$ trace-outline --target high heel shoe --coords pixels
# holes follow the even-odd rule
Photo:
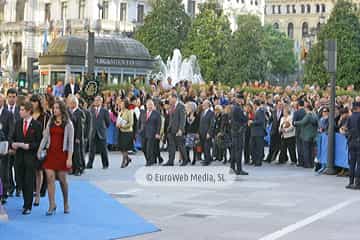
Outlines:
[[[35,207],[39,206],[39,201],[34,201],[33,206],[37,206]]]
[[[125,164],[125,168],[126,167],[130,164],[131,161],[132,163],[132,159],[130,158],[128,158]]]
[[[126,161],[124,160],[123,159],[121,166],[121,168],[125,168]]]
[[[69,207],[65,208],[64,209],[64,214],[69,214],[70,212],[70,211]]]
[[[46,216],[51,216],[56,214],[56,207],[54,207],[54,208],[49,210],[46,212]]]

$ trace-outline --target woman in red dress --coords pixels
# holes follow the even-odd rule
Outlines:
[[[66,109],[64,102],[60,101],[56,101],[53,108],[53,114],[44,132],[44,135],[38,153],[39,157],[41,157],[41,153],[44,149],[47,152],[43,167],[46,171],[48,188],[49,205],[49,209],[46,214],[47,216],[54,215],[56,210],[55,197],[55,182],[56,176],[58,177],[63,195],[64,205],[64,213],[68,214],[69,212],[68,190],[67,173],[72,168],[72,159],[74,139],[74,129]]]

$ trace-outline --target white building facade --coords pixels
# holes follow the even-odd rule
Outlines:
[[[14,74],[19,73],[25,74],[28,67],[29,58],[37,58],[46,50],[46,46],[54,39],[60,36],[86,34],[89,30],[101,34],[125,33],[129,36],[138,25],[142,24],[146,15],[151,9],[150,0],[0,0],[0,72],[3,78],[15,80]],[[241,14],[253,14],[258,16],[263,23],[264,17],[264,0],[219,0],[219,5],[224,11],[229,18],[232,30],[236,30],[236,17]],[[208,0],[183,0],[185,11],[194,18],[199,11],[199,4],[206,2]]]
[[[100,34],[123,33],[129,34],[134,31],[136,26],[143,23],[144,17],[150,10],[150,6],[147,0],[0,0],[0,50],[1,54],[0,63],[1,71],[4,77],[10,77],[11,71],[16,72],[25,72],[27,68],[27,58],[36,58],[44,51],[46,46],[45,42],[49,43],[57,37],[63,35],[87,33],[89,30],[94,31]]]
[[[244,15],[249,14],[258,16],[262,24],[264,24],[265,14],[265,0],[218,0],[219,5],[224,12],[224,14],[228,16],[231,26],[231,28],[234,32],[237,28],[237,17],[240,15]],[[207,1],[208,0],[182,0],[186,11],[189,15],[194,16],[199,13],[199,5]]]

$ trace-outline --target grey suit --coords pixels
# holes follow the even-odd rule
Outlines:
[[[232,108],[231,117],[231,132],[232,140],[231,161],[231,167],[234,171],[238,171],[241,172],[242,170],[242,159],[243,147],[244,143],[243,141],[244,135],[246,128],[246,126],[248,119],[243,110],[239,104],[235,103]]]
[[[209,165],[212,159],[211,152],[212,141],[214,130],[215,120],[215,116],[214,112],[209,109],[208,109],[206,113],[201,115],[200,121],[199,132],[200,138],[200,142],[204,151],[205,159],[204,165]],[[208,133],[210,136],[210,138],[207,138]]]
[[[7,197],[7,193],[10,192],[12,187],[10,171],[10,158],[7,156],[0,156],[1,157],[0,162],[0,177],[2,180],[4,192],[4,196]],[[10,113],[6,107],[4,107],[0,115],[0,123],[2,127],[2,130],[4,134],[6,139],[9,141],[13,134],[14,130],[14,118],[11,112]]]
[[[89,142],[90,142],[90,147],[89,160],[86,168],[92,168],[93,163],[96,151],[97,153],[98,151],[101,155],[103,168],[107,168],[109,165],[107,148],[106,141],[107,136],[106,132],[110,124],[110,117],[108,112],[105,108],[100,108],[98,115],[94,107],[91,111],[91,130]]]
[[[174,111],[170,111],[170,116],[168,130],[168,145],[169,159],[168,163],[170,164],[174,164],[176,149],[177,149],[181,152],[182,158],[184,162],[188,162],[188,160],[185,148],[184,139],[186,116],[185,108],[184,104],[179,102],[179,104],[178,102]],[[180,136],[176,136],[176,135],[179,131],[180,130],[182,134]]]
[[[266,134],[266,119],[264,111],[262,109],[258,109],[255,114],[255,117],[253,122],[251,126],[251,136],[252,158],[256,166],[260,166],[264,157],[264,147],[265,143],[264,141],[264,137]]]

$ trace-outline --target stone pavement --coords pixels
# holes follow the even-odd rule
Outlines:
[[[99,155],[95,161],[94,169],[88,171],[80,178],[89,180],[150,222],[159,227],[162,231],[129,239],[134,240],[181,240],[185,239],[208,240],[271,240],[279,239],[290,240],[316,239],[320,240],[360,240],[360,191],[345,190],[348,179],[331,176],[318,176],[312,171],[288,165],[265,164],[259,168],[244,166],[251,175],[238,177],[232,185],[225,187],[209,188],[193,187],[145,186],[137,184],[134,176],[137,169],[144,166],[144,157],[139,153],[132,157],[134,161],[125,169],[120,169],[121,157],[120,153],[111,153],[110,162],[110,168],[106,170],[101,169]],[[204,168],[199,165],[190,168]]]

